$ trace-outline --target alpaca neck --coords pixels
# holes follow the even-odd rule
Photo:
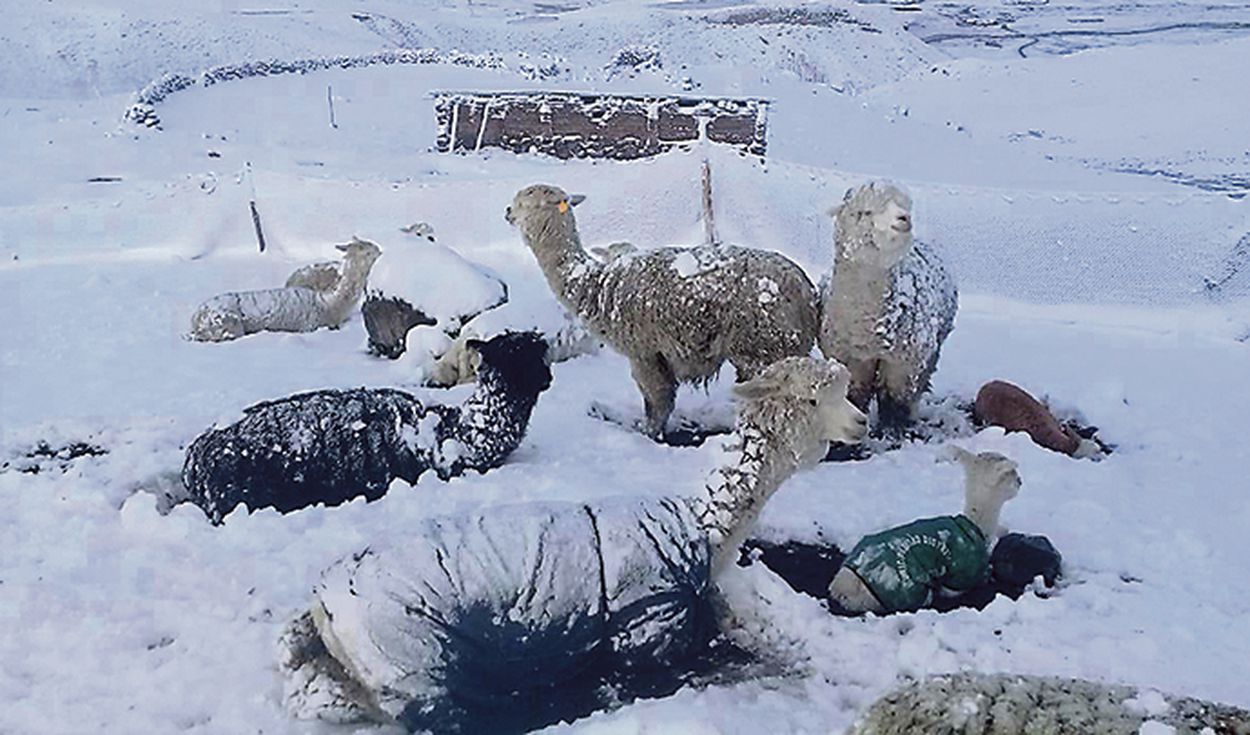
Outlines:
[[[837,248],[836,263],[832,280],[835,299],[840,302],[859,303],[857,310],[861,312],[866,304],[881,304],[891,276],[892,264],[884,264],[874,257],[866,257],[876,252],[870,235],[860,235],[847,242],[839,240]]]
[[[999,522],[1004,502],[993,500],[988,488],[978,488],[973,480],[967,482],[965,507],[963,514],[971,520],[982,532],[989,541],[996,537],[999,527]]]
[[[344,260],[341,277],[332,290],[327,293],[326,302],[331,310],[342,313],[344,317],[363,293],[371,266],[356,258],[349,257]]]
[[[569,310],[580,315],[591,304],[596,276],[604,267],[583,249],[573,216],[569,214],[558,218],[547,218],[522,232],[526,242],[535,255],[547,281],[560,302]]]
[[[446,428],[442,440],[453,440],[459,445],[449,454],[434,463],[440,475],[452,476],[467,468],[484,470],[499,466],[503,461],[519,444],[525,433],[531,413],[536,403],[537,395],[520,395],[508,388],[495,370],[484,364],[478,372],[476,389],[458,410],[451,409],[444,415],[445,419],[454,414],[454,420]]]
[[[836,327],[837,340],[842,343],[836,351],[837,355],[867,355],[881,342],[876,327],[884,312],[886,292],[891,278],[891,269],[873,256],[876,250],[870,235],[860,235],[848,242],[839,238],[830,291],[830,302],[825,308],[825,313],[829,315]]]
[[[749,423],[740,423],[739,427],[722,446],[727,462],[711,472],[705,487],[706,496],[698,503],[699,522],[712,547],[712,571],[714,575],[733,563],[738,549],[771,496],[778,488],[799,466],[798,454],[780,446],[758,427]]]

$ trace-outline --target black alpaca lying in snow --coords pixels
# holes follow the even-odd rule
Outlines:
[[[333,506],[362,495],[371,501],[383,496],[395,477],[413,484],[425,470],[433,470],[443,481],[471,469],[483,472],[501,465],[522,439],[539,394],[551,384],[551,374],[546,361],[547,344],[537,333],[505,333],[486,342],[473,341],[468,346],[480,356],[477,390],[460,406],[426,405],[407,392],[391,389],[320,390],[258,404],[245,410],[243,419],[225,428],[213,429],[199,436],[187,450],[181,477],[191,500],[217,524],[241,502],[252,510],[271,506],[284,513],[319,503]]]

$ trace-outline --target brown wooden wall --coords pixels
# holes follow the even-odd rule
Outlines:
[[[438,92],[434,94],[438,128],[437,151],[461,153],[487,148],[499,148],[516,152],[540,152],[560,158],[605,158],[623,160],[652,156],[705,140],[734,147],[746,154],[765,156],[767,100],[756,99],[659,97],[641,97],[549,92],[504,92],[500,93]]]

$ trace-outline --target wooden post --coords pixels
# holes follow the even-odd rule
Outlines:
[[[716,231],[714,216],[712,190],[710,162],[705,158],[702,163],[702,215],[705,231],[705,240],[707,245],[716,245],[721,242]]]
[[[249,201],[249,205],[255,232],[258,240],[259,250],[262,254],[265,250],[266,245],[256,202],[256,194],[250,161],[246,163],[246,172],[249,182],[251,197]]]

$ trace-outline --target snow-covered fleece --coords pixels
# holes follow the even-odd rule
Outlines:
[[[716,631],[708,600],[710,548],[688,500],[667,498],[616,498],[594,503],[538,503],[516,506],[515,510],[429,519],[404,542],[383,549],[373,548],[340,561],[326,571],[315,593],[324,613],[318,632],[343,668],[374,700],[369,705],[413,731],[454,732],[517,732],[582,715],[626,699],[667,694],[680,686],[670,675],[703,649]],[[298,652],[291,652],[287,700],[293,714],[338,719],[315,694],[317,685],[308,681],[315,666],[300,666]]]

